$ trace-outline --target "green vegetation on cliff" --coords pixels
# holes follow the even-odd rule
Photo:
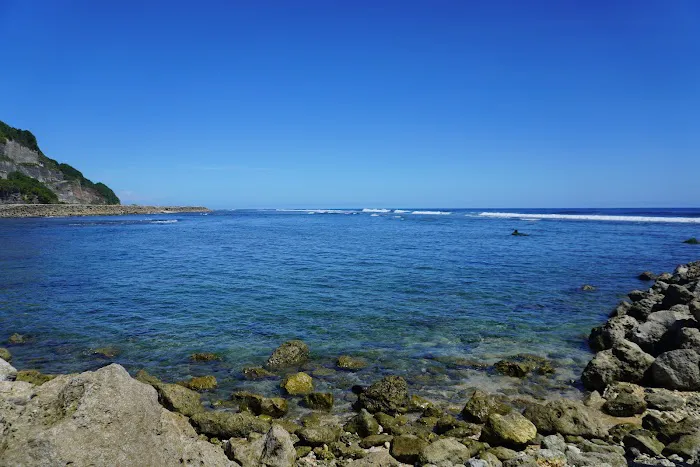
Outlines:
[[[0,179],[0,198],[6,198],[15,195],[19,195],[27,202],[37,202],[43,204],[54,204],[58,203],[57,195],[54,193],[42,183],[35,179],[27,176],[16,171],[8,174],[8,179]]]
[[[38,153],[40,162],[47,168],[61,173],[65,180],[78,182],[82,188],[86,188],[94,190],[105,200],[106,204],[119,205],[120,201],[114,192],[106,185],[100,182],[95,183],[88,179],[78,170],[68,164],[58,162],[44,155],[38,145],[36,137],[29,131],[11,127],[0,120],[0,144],[10,140]],[[12,172],[25,178],[22,180],[0,180],[0,198],[19,193],[31,199],[35,194],[40,203],[57,203],[58,199],[56,194],[51,191],[46,185],[32,178],[17,172]],[[0,151],[0,160],[13,161]],[[36,165],[38,164],[20,163],[17,165]],[[26,179],[36,182],[32,186]]]

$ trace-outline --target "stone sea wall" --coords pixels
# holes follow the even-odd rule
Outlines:
[[[10,350],[0,348],[0,465],[220,465],[249,467],[266,466],[346,466],[535,467],[656,465],[669,467],[700,465],[700,261],[679,267],[671,274],[641,276],[652,285],[648,290],[634,291],[613,312],[609,321],[592,331],[589,342],[596,353],[580,378],[587,391],[582,401],[488,394],[477,390],[458,407],[438,405],[409,392],[408,382],[398,376],[387,376],[367,387],[348,387],[348,396],[354,398],[353,413],[334,413],[334,395],[315,391],[315,381],[302,367],[312,358],[308,346],[298,339],[281,344],[262,367],[246,368],[241,376],[250,379],[278,379],[279,394],[233,393],[227,400],[205,407],[200,395],[218,384],[212,375],[169,384],[141,370],[132,378],[121,366],[113,364],[93,372],[57,376],[11,367],[11,346],[32,344],[16,333],[8,339]],[[336,364],[340,371],[358,371],[366,362],[351,356],[340,356]],[[193,365],[217,360],[217,354],[203,353],[191,355]],[[303,417],[294,419],[287,416],[292,403],[309,409]],[[531,361],[506,366],[517,377]],[[543,375],[552,372],[545,362],[536,362]]]
[[[38,204],[32,205],[26,204],[0,205],[0,218],[5,217],[55,217],[78,216],[104,216],[142,214],[180,213],[195,212],[210,212],[209,208],[197,206],[159,206],[117,205],[55,204]]]

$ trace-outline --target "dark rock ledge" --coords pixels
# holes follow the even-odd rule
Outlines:
[[[284,371],[282,398],[236,391],[224,410],[206,410],[199,393],[180,384],[168,384],[142,371],[133,380],[120,365],[110,365],[96,371],[73,375],[51,376],[19,371],[10,366],[11,352],[0,348],[0,465],[95,465],[358,466],[388,466],[411,465],[444,467],[597,466],[657,465],[662,466],[700,465],[700,293],[700,262],[679,266],[673,274],[660,274],[650,289],[630,292],[629,299],[616,307],[607,322],[591,331],[590,344],[596,353],[580,378],[588,392],[582,401],[560,399],[538,400],[513,398],[476,391],[460,409],[441,407],[410,393],[405,379],[390,375],[367,387],[356,387],[355,414],[332,414],[333,395],[315,392],[313,377],[299,370],[313,356],[301,340],[285,343],[271,355],[267,369],[246,369],[256,377],[277,377]],[[551,372],[547,364],[524,355],[513,363],[501,365],[510,373]],[[289,404],[302,404],[312,411],[299,421],[287,418]]]

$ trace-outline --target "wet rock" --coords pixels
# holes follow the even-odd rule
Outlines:
[[[288,404],[285,398],[270,398],[264,397],[258,394],[242,391],[234,393],[231,397],[232,400],[239,403],[239,406],[242,411],[248,410],[256,415],[266,415],[275,418],[279,418],[285,415],[288,411]]]
[[[102,357],[111,359],[115,357],[121,353],[120,349],[116,347],[112,346],[108,346],[106,347],[102,347],[94,349],[91,353]]]
[[[600,351],[612,348],[615,344],[628,338],[639,325],[639,322],[634,318],[628,315],[616,316],[610,319],[604,324],[593,329],[589,337],[589,344],[592,350],[596,351]]]
[[[408,409],[409,412],[415,412],[424,413],[427,411],[432,413],[431,417],[432,416],[437,416],[436,413],[440,411],[440,410],[427,400],[419,396],[415,395],[411,395],[410,397]]]
[[[152,386],[157,389],[159,385],[164,384],[160,379],[152,375],[145,370],[141,369],[135,374],[135,379],[141,382]]]
[[[346,355],[341,355],[337,360],[336,365],[339,369],[353,371],[359,370],[366,367],[367,364],[364,360]]]
[[[15,379],[18,381],[22,381],[40,386],[46,382],[50,381],[56,377],[56,375],[46,375],[37,370],[19,370]]]
[[[270,379],[278,377],[275,374],[261,367],[247,367],[243,369],[243,376],[248,380]]]
[[[0,359],[4,360],[9,363],[12,359],[12,356],[10,352],[5,348],[0,347]]]
[[[297,431],[296,435],[300,437],[301,443],[311,446],[319,446],[328,445],[338,440],[341,434],[341,428],[333,425],[314,425],[312,426],[306,426]]]
[[[372,384],[369,388],[359,395],[357,405],[360,408],[364,408],[371,413],[382,412],[391,415],[407,411],[409,400],[408,386],[404,378],[397,376],[386,376],[379,381]]]
[[[664,444],[657,440],[653,433],[647,430],[641,429],[630,431],[623,439],[623,443],[627,452],[630,453],[633,448],[637,450],[641,453],[656,456],[661,455],[664,448]]]
[[[217,385],[216,377],[208,375],[206,376],[192,377],[190,380],[177,383],[189,389],[197,391],[201,391],[214,389]]]
[[[190,417],[196,413],[205,411],[201,404],[200,395],[196,392],[177,384],[161,384],[156,388],[158,393],[160,403],[169,410],[181,413],[186,416]]]
[[[499,361],[495,365],[496,371],[505,375],[522,378],[532,373],[543,374],[551,374],[555,371],[549,360],[535,355],[525,354],[520,354],[513,357]]]
[[[189,359],[194,362],[208,362],[212,361],[221,360],[221,358],[218,354],[206,352],[201,353],[196,353],[189,355]]]
[[[193,414],[190,420],[197,432],[204,434],[209,437],[214,437],[219,439],[240,438],[248,437],[252,433],[258,433],[265,434],[270,428],[270,423],[260,419],[247,412],[238,413],[205,411]]]
[[[647,407],[644,390],[642,387],[629,383],[615,383],[608,386],[605,391],[604,397],[606,401],[602,409],[609,414],[618,417],[628,417],[643,413]]]
[[[376,435],[380,433],[380,426],[375,417],[366,410],[362,409],[359,414],[350,419],[344,426],[344,430],[351,433],[355,433],[364,438],[372,435]]]
[[[430,464],[438,466],[450,466],[467,461],[471,456],[470,450],[460,442],[453,438],[443,438],[432,443],[424,447],[420,452],[419,457],[419,461],[422,465],[426,464]]]
[[[269,368],[280,368],[300,365],[307,361],[310,353],[309,348],[302,340],[292,340],[284,343],[276,349],[267,361],[266,366]]]
[[[626,301],[622,301],[616,306],[610,314],[609,317],[623,316],[628,314],[629,311],[631,307],[631,303]]]
[[[305,396],[304,401],[305,406],[313,410],[322,410],[329,411],[333,408],[334,402],[334,397],[332,393],[317,393],[312,393]]]
[[[584,291],[595,291],[596,289],[596,287],[592,285],[588,284],[586,284],[582,286],[581,290]]]
[[[367,456],[362,459],[353,461],[352,467],[397,467],[401,464],[390,455],[389,451],[385,449],[380,450],[368,453]]]
[[[520,413],[514,411],[505,415],[493,414],[489,416],[485,425],[482,431],[480,439],[494,445],[515,446],[522,446],[534,440],[537,433],[537,430],[534,424]]]
[[[422,451],[428,444],[425,440],[413,435],[403,435],[395,437],[392,441],[390,451],[392,457],[401,462],[413,464],[418,461]]]
[[[477,389],[462,410],[462,415],[465,420],[477,423],[486,423],[489,415],[494,414],[504,415],[511,411],[510,407],[502,403],[495,397]]]
[[[547,402],[545,405],[533,404],[527,406],[523,415],[531,421],[541,434],[556,434],[580,436],[587,438],[603,438],[608,433],[602,421],[602,414],[576,401],[560,399]]]
[[[18,345],[27,343],[30,339],[25,335],[24,335],[17,333],[13,333],[8,339],[8,344],[14,345]]]
[[[631,316],[641,322],[645,321],[648,316],[653,312],[657,304],[660,303],[657,299],[657,297],[652,298],[647,298],[637,301],[632,304],[627,312],[627,315]]]
[[[649,293],[648,291],[638,290],[634,290],[628,293],[628,295],[629,299],[634,303],[635,303],[649,297]]]
[[[640,428],[640,426],[636,424],[630,423],[620,423],[610,428],[609,433],[609,440],[615,443],[620,444],[624,438],[628,433],[632,431]]]
[[[17,370],[11,365],[6,361],[4,359],[0,359],[0,381],[15,381],[17,374]]]
[[[385,434],[375,434],[364,437],[361,441],[359,445],[363,448],[368,449],[372,447],[383,446],[387,443],[391,443],[393,436]]]
[[[312,378],[308,374],[301,372],[287,376],[282,382],[281,386],[289,395],[303,395],[311,393],[314,390]]]
[[[73,375],[62,375],[40,386],[31,386],[24,382],[5,383],[26,391],[26,398],[19,407],[9,398],[0,397],[0,419],[6,428],[3,437],[3,448],[0,452],[0,465],[141,465],[158,466],[183,465],[233,466],[220,448],[199,439],[185,417],[168,411],[158,403],[156,392],[152,387],[136,381],[119,365],[110,365],[96,371]]]
[[[687,349],[679,349],[660,354],[651,366],[650,371],[654,385],[670,389],[685,390],[696,390],[700,389],[700,356],[695,351]]]
[[[652,281],[657,280],[658,276],[652,272],[648,271],[645,271],[638,276],[638,279],[644,281]]]
[[[336,458],[348,460],[349,459],[360,459],[366,456],[366,452],[355,443],[347,444],[339,441],[332,443],[329,447],[332,452]]]
[[[646,372],[654,361],[654,357],[642,351],[638,345],[628,341],[624,340],[615,344],[614,348],[598,352],[585,368],[582,375],[582,382],[587,389],[601,391],[609,384],[617,381],[639,383],[643,380]]]

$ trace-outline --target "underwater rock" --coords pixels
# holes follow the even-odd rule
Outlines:
[[[374,383],[358,396],[357,407],[364,408],[371,413],[381,412],[392,415],[400,413],[406,412],[410,401],[407,383],[405,379],[399,376],[386,376],[379,381]]]
[[[9,337],[7,342],[12,345],[18,345],[27,343],[29,339],[27,336],[18,333],[14,333]]]
[[[91,350],[91,354],[100,356],[106,358],[113,358],[120,354],[120,350],[117,347],[110,346],[106,347],[102,347]]]
[[[195,362],[208,362],[212,361],[221,360],[221,358],[218,354],[206,352],[202,353],[195,353],[190,355],[189,360]]]
[[[261,367],[247,367],[242,370],[245,379],[251,380],[255,380],[276,378],[278,376],[273,373]]]
[[[522,378],[534,372],[541,375],[554,373],[554,368],[548,359],[536,355],[526,354],[520,354],[501,360],[494,365],[496,371],[505,375]]]
[[[292,340],[284,343],[277,348],[268,359],[266,365],[269,368],[280,368],[298,365],[300,365],[307,361],[310,353],[309,348],[302,340]]]
[[[364,360],[346,355],[341,355],[343,356],[338,357],[336,364],[337,367],[344,370],[356,371],[366,367],[368,365]]]
[[[332,393],[321,393],[316,392],[308,394],[304,398],[304,405],[309,408],[313,410],[324,410],[329,411],[333,408],[334,402],[334,397]]]
[[[217,387],[217,382],[215,377],[210,375],[205,376],[193,377],[186,381],[181,382],[177,383],[191,390],[200,391],[210,390]]]

